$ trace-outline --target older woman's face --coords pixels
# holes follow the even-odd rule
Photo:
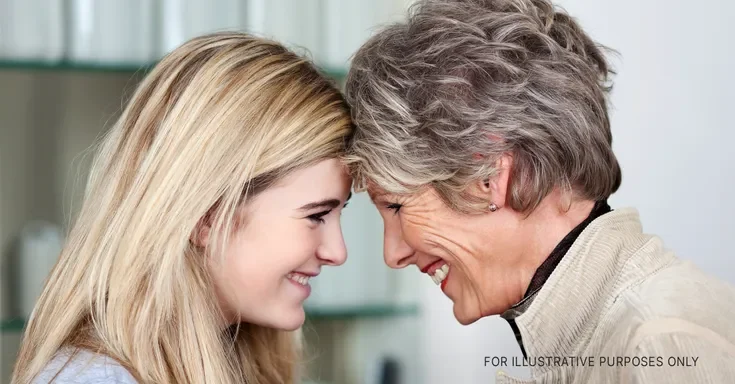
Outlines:
[[[423,192],[408,196],[387,194],[376,187],[368,191],[384,221],[384,259],[391,268],[403,268],[409,265],[415,265],[438,285],[441,290],[454,302],[454,315],[461,324],[469,324],[482,317],[501,313],[522,299],[523,291],[518,289],[520,283],[529,279],[522,271],[529,270],[523,265],[518,237],[522,236],[521,223],[511,211],[502,209],[493,213],[469,215],[459,213],[446,206],[433,189],[427,188]]]

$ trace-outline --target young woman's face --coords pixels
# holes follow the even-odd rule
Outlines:
[[[242,321],[285,330],[295,330],[303,324],[305,318],[303,303],[310,294],[309,279],[317,276],[324,265],[336,266],[345,263],[347,255],[340,224],[341,213],[350,195],[351,180],[345,166],[338,159],[329,159],[293,173],[278,184],[260,193],[245,208],[246,225],[236,230],[226,250],[224,265],[213,259],[211,267],[213,273],[221,307],[232,322]]]

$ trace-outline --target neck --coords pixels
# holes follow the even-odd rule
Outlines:
[[[530,241],[523,243],[520,253],[519,259],[521,267],[515,294],[518,302],[523,298],[536,271],[558,245],[572,230],[583,222],[590,214],[595,205],[595,201],[585,200],[577,200],[564,204],[560,191],[555,191],[544,199],[537,209],[522,222],[522,236]]]

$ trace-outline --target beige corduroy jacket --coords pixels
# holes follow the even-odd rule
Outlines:
[[[518,326],[528,358],[523,364],[531,368],[532,379],[510,377],[501,369],[497,372],[496,384],[544,383],[718,383],[735,383],[735,286],[707,275],[690,262],[681,260],[665,247],[660,238],[643,233],[638,213],[634,208],[615,210],[596,219],[582,232],[541,289],[528,303],[503,314],[503,318],[513,318]]]

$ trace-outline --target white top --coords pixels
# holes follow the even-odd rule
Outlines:
[[[109,383],[120,384],[138,384],[131,374],[123,367],[113,359],[101,354],[97,354],[87,350],[81,350],[72,356],[72,350],[64,350],[56,355],[36,378],[32,384],[45,384],[49,383],[60,384],[105,384]]]

